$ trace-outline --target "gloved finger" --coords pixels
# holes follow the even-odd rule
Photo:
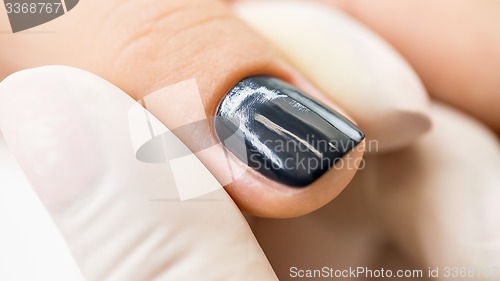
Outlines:
[[[494,269],[500,262],[500,228],[499,224],[500,180],[500,144],[494,133],[476,120],[461,112],[441,104],[433,104],[432,111],[434,129],[409,149],[400,152],[368,158],[366,162],[365,184],[371,189],[371,202],[391,235],[410,257],[433,269],[439,267],[442,274],[446,267],[469,268],[472,275],[467,277],[473,280],[498,280],[498,276]],[[446,280],[445,275],[440,275],[441,280]]]
[[[79,266],[88,280],[225,280],[235,278],[239,280],[275,280],[275,275],[236,205],[202,164],[191,154],[178,156],[178,152],[188,151],[183,144],[137,103],[116,87],[96,76],[77,69],[55,66],[22,71],[7,78],[0,85],[0,128],[10,148],[63,234]],[[165,145],[159,150],[149,150],[153,155],[164,154],[166,161],[158,163],[143,163],[134,149],[135,141],[149,135],[148,127],[155,133],[162,133]],[[190,193],[200,189],[212,192],[182,202],[179,193]]]

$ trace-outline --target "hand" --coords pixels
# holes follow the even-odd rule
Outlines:
[[[366,131],[370,140],[378,140],[379,148],[388,151],[406,146],[429,128],[430,122],[430,115],[427,110],[426,105],[426,99],[421,86],[415,76],[405,63],[400,60],[391,50],[387,50],[387,48],[381,41],[365,39],[373,35],[366,35],[366,32],[357,30],[358,34],[362,33],[359,40],[366,40],[360,42],[369,42],[376,45],[377,47],[366,48],[368,52],[374,52],[369,55],[365,55],[364,58],[374,58],[374,61],[369,61],[365,64],[353,67],[352,60],[348,60],[343,64],[330,63],[330,64],[322,63],[328,65],[328,68],[320,68],[319,71],[317,66],[310,65],[307,68],[300,64],[301,56],[287,55],[287,59],[292,60],[294,65],[298,66],[303,73],[323,90],[323,93],[328,96],[353,116],[359,123],[361,128]],[[279,269],[280,262],[289,267],[291,263],[286,261],[285,257],[295,257],[295,255],[290,255],[289,251],[287,255],[282,255],[283,249],[278,248],[273,250],[265,241],[265,237],[272,237],[269,235],[261,236],[261,240],[266,248],[268,253],[272,258],[273,264]],[[292,230],[303,229],[312,229],[308,234],[311,237],[316,237],[310,241],[334,243],[331,239],[326,240],[320,239],[321,235],[321,228],[302,228],[297,224],[292,224]],[[347,67],[352,67],[353,70],[350,75],[346,75],[347,78],[353,79],[351,83],[346,79],[338,79],[337,83],[325,84],[329,81],[328,70],[336,74],[334,77],[343,77],[341,75],[346,72]],[[360,87],[358,81],[367,81],[367,83],[374,81],[381,82],[374,87],[369,88],[372,94],[366,95],[366,88]],[[342,55],[336,57],[325,50],[321,52],[313,52],[326,61],[335,58],[342,58]],[[283,239],[284,245],[290,245],[291,241],[301,245],[302,249],[307,248],[307,242],[302,239],[298,242],[294,240]],[[324,260],[329,257],[320,251],[316,250],[311,254],[306,256],[314,256]],[[288,44],[288,49],[292,49],[294,45],[285,39],[281,40],[283,33],[278,33],[274,36],[280,39],[282,44]],[[36,57],[38,62],[43,61],[53,61],[54,56],[48,56],[48,58],[44,58],[40,55],[44,52],[32,56]],[[52,37],[60,37],[59,40],[65,44],[73,44],[76,42],[65,42],[70,37],[69,33],[65,33],[66,39],[60,34]],[[149,41],[152,47],[150,50],[160,50],[161,44],[157,43],[162,40],[154,41],[153,44]],[[378,74],[383,65],[385,70],[377,79],[370,78],[371,75]],[[266,215],[277,216],[284,216],[281,209],[279,212],[272,212],[266,213]],[[79,66],[88,65],[85,67],[90,67],[91,62],[82,62],[74,63],[70,63]],[[314,203],[315,208],[321,206],[323,201],[313,200],[308,201]],[[261,229],[272,229],[271,225],[266,227],[259,227],[255,230],[259,233]],[[314,215],[300,220],[313,222]],[[61,61],[70,62],[77,58],[65,58]],[[325,44],[325,42],[334,46],[334,43],[330,43],[327,39],[323,38],[322,44]],[[32,40],[43,47],[46,42],[40,42],[34,39]],[[241,196],[242,199],[253,198],[247,194]],[[155,52],[144,53],[143,57],[147,57]],[[411,83],[397,83],[394,81],[411,81]],[[289,212],[284,214],[289,215],[294,214],[287,208],[283,208]],[[48,55],[56,52],[56,50],[47,50]],[[419,210],[419,208],[407,208],[411,213],[414,210]],[[362,75],[357,76],[352,73],[360,73],[359,70],[363,70]],[[384,59],[378,62],[375,58],[382,56]],[[94,43],[84,43],[91,45],[100,43],[99,39]],[[161,109],[156,112],[156,116],[161,116]],[[172,55],[169,56],[165,55],[164,58],[177,58]],[[59,52],[58,56],[64,57],[66,54]],[[34,63],[28,59],[26,63],[30,65]],[[331,219],[332,215],[325,216],[326,220]],[[397,77],[392,77],[394,72],[400,75]],[[240,206],[245,207],[245,201],[244,199]],[[401,225],[399,220],[397,220],[395,226]],[[15,46],[19,49],[22,44],[8,46]],[[325,23],[325,29],[332,26]],[[404,198],[411,198],[410,195],[404,195]],[[293,259],[292,262],[298,262],[300,259]],[[236,190],[236,201],[238,201],[238,193]],[[290,205],[294,202],[302,202],[290,200]],[[23,60],[20,60],[20,67],[22,67]],[[345,264],[349,264],[348,260],[344,259]],[[391,176],[382,178],[390,180]],[[409,183],[416,182],[413,178]],[[313,259],[308,259],[309,262],[313,263]],[[335,14],[330,17],[335,20]],[[299,50],[309,50],[304,47]],[[139,58],[131,61],[141,61]],[[338,239],[347,244],[344,239]],[[281,51],[287,50],[287,48],[282,48]],[[339,223],[334,226],[338,229]],[[304,44],[309,41],[302,40]],[[213,65],[213,63],[208,63],[205,65]],[[193,69],[198,69],[201,67],[193,67]],[[275,228],[272,233],[277,233]],[[228,53],[234,53],[234,51],[228,51]],[[112,71],[105,75],[111,75]],[[269,210],[266,204],[259,206],[265,206]],[[272,207],[271,203],[271,211],[275,211]],[[408,215],[400,219],[404,220]],[[352,239],[356,242],[360,239]],[[93,52],[99,54],[95,49]],[[399,87],[394,85],[405,85]],[[303,13],[307,18],[307,13]],[[362,53],[352,53],[358,55]],[[261,194],[266,194],[264,190]],[[433,239],[427,239],[426,241],[430,241]],[[78,37],[82,38],[81,33]],[[247,186],[242,185],[243,189]],[[312,209],[308,209],[304,211],[309,211]],[[344,215],[349,212],[343,212]],[[326,235],[331,232],[325,232]],[[171,74],[166,76],[172,77]],[[292,50],[289,54],[293,54]],[[304,60],[309,62],[312,60]],[[151,72],[155,74],[159,72]],[[354,81],[353,77],[357,77]],[[309,88],[308,86],[301,88]],[[384,202],[383,198],[380,202]],[[106,72],[101,70],[101,73]],[[386,88],[389,84],[389,89]],[[436,110],[441,112],[441,109]],[[382,185],[387,187],[387,184]],[[371,246],[371,243],[366,246]],[[308,34],[315,34],[311,32]],[[449,117],[452,119],[456,117]],[[417,187],[421,185],[416,184]],[[272,257],[279,257],[277,259]],[[276,42],[273,43],[277,46]],[[276,223],[275,226],[280,224]],[[331,38],[337,38],[333,36]],[[176,44],[182,44],[178,42]],[[307,47],[311,47],[312,44]],[[342,54],[341,52],[336,54]],[[206,56],[200,56],[203,58]],[[149,67],[147,69],[153,69]],[[123,70],[117,70],[118,72]],[[187,141],[185,138],[183,141]],[[434,180],[436,177],[432,177]],[[235,198],[235,195],[231,195]],[[351,32],[356,32],[351,30]],[[309,51],[309,53],[314,53]],[[144,64],[139,64],[143,66]],[[376,71],[370,69],[375,69]],[[362,225],[367,226],[367,224]]]

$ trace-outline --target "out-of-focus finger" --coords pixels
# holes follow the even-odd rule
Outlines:
[[[379,1],[353,0],[320,0],[333,3],[362,22],[385,38],[402,53],[415,69],[429,91],[434,97],[461,109],[475,116],[498,132],[500,132],[500,112],[497,107],[500,103],[500,72],[497,68],[500,64],[500,2],[489,0],[470,1],[466,0],[383,0]]]

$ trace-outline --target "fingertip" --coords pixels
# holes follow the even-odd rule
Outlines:
[[[225,187],[241,209],[258,216],[278,218],[296,217],[316,210],[337,196],[347,184],[355,173],[364,152],[364,135],[352,122],[328,105],[317,102],[311,98],[321,99],[321,93],[303,92],[307,84],[303,83],[299,90],[299,77],[289,73],[294,85],[272,76],[255,76],[244,79],[228,92],[219,105],[213,126],[216,135],[227,152],[226,159],[231,162],[230,167],[243,167],[244,173]]]

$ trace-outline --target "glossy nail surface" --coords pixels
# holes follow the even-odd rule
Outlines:
[[[364,139],[364,135],[354,124],[338,113],[305,96],[299,90],[279,79],[268,76],[252,76],[241,81],[228,92],[219,105],[214,122],[215,131],[219,139],[229,151],[246,164],[268,178],[291,187],[305,187],[314,181],[331,168],[340,159]]]

